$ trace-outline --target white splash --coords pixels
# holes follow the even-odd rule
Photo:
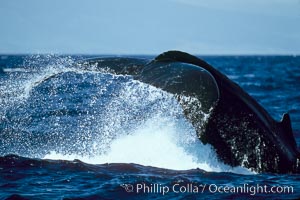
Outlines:
[[[117,163],[132,163],[169,169],[180,170],[185,170],[199,168],[207,171],[222,172],[232,172],[246,174],[250,174],[249,170],[241,167],[233,168],[218,161],[216,154],[211,146],[202,144],[196,136],[196,133],[189,123],[183,119],[179,120],[180,121],[158,117],[150,119],[135,130],[127,135],[122,135],[112,141],[108,149],[105,153],[91,156],[85,156],[74,154],[65,155],[60,153],[52,152],[44,157],[44,159],[61,160],[71,160],[78,159],[84,162],[92,164]],[[96,143],[94,145],[102,145]]]
[[[85,75],[79,81],[93,81],[96,86],[94,96],[85,96],[88,103],[85,108],[89,114],[77,123],[78,127],[72,127],[79,133],[68,141],[57,141],[57,148],[48,145],[50,153],[42,157],[43,159],[64,160],[71,160],[78,159],[84,162],[93,164],[114,163],[132,163],[169,169],[184,170],[199,168],[208,171],[224,172],[249,173],[247,169],[239,167],[233,168],[218,161],[215,151],[211,146],[202,144],[197,137],[196,131],[183,115],[181,106],[173,95],[151,86],[125,77],[113,75],[102,76],[103,71],[88,71],[72,67],[73,61],[67,58],[52,65],[40,66],[40,68],[26,68],[22,70],[11,71],[8,79],[1,83],[0,90],[0,105],[4,108],[1,115],[5,116],[6,112],[19,106],[22,101],[26,106],[28,97],[37,100],[35,104],[48,106],[50,93],[45,96],[30,96],[38,94],[32,92],[38,86],[42,87],[44,82],[53,77],[58,77],[53,86],[59,86],[63,81],[64,76],[55,76],[69,72]],[[59,136],[63,133],[70,131],[68,126],[57,116],[57,121],[41,120],[41,128],[45,122],[49,122],[47,131],[54,133]],[[109,95],[109,86],[117,83],[121,85],[119,93],[109,97],[105,103],[105,109],[98,107],[102,96]],[[54,102],[63,108],[64,102]],[[83,79],[94,73],[96,74],[90,79]],[[106,84],[102,84],[102,79],[109,79]],[[204,115],[204,122],[209,116]],[[69,94],[72,100],[74,94]],[[40,157],[34,154],[31,157]],[[21,126],[17,128],[28,128]]]

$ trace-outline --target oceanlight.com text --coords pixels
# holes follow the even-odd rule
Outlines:
[[[176,183],[172,185],[166,185],[154,183],[152,184],[140,183],[135,184],[122,184],[121,187],[123,187],[126,192],[140,194],[160,194],[165,195],[169,193],[189,193],[193,194],[202,193],[208,193],[231,194],[248,194],[252,196],[259,194],[294,194],[294,186],[264,185],[256,184],[252,185],[248,184],[244,184],[236,186],[231,185],[211,184],[188,183],[184,184],[180,183]]]

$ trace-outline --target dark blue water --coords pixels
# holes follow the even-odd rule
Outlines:
[[[154,87],[137,82],[129,76],[115,76],[106,71],[86,70],[75,64],[76,60],[83,59],[87,56],[58,56],[54,55],[12,56],[2,55],[0,61],[0,199],[151,199],[293,199],[300,198],[300,175],[256,174],[241,167],[233,168],[218,161],[212,147],[202,144],[196,137],[195,130],[185,118],[179,105],[173,96]],[[300,57],[284,56],[208,56],[202,58],[225,74],[253,96],[275,119],[280,120],[284,112],[290,113],[294,134],[300,147]],[[135,56],[151,60],[151,56]]]

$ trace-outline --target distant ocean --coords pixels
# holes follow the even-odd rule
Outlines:
[[[241,167],[232,168],[219,161],[212,147],[201,143],[197,138],[195,130],[185,118],[179,105],[174,96],[159,89],[134,80],[131,76],[113,75],[105,72],[87,71],[75,67],[76,61],[92,57],[79,55],[0,55],[0,199],[295,199],[300,198],[300,174],[257,174]],[[290,113],[294,134],[299,148],[300,141],[300,56],[199,56],[237,83],[260,103],[275,119],[280,120],[284,112]],[[155,56],[130,56],[152,60]]]

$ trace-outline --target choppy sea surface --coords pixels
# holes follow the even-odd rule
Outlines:
[[[0,199],[237,199],[300,199],[300,174],[258,174],[241,167],[232,168],[218,160],[213,147],[201,143],[197,138],[195,130],[183,115],[181,107],[174,96],[159,89],[134,80],[131,76],[114,75],[104,71],[88,70],[78,67],[75,62],[94,56],[70,55],[0,55]],[[299,148],[300,141],[300,56],[199,56],[236,82],[262,105],[276,120],[280,120],[283,113],[287,112],[291,115],[292,127]],[[130,56],[150,60],[155,56]]]

